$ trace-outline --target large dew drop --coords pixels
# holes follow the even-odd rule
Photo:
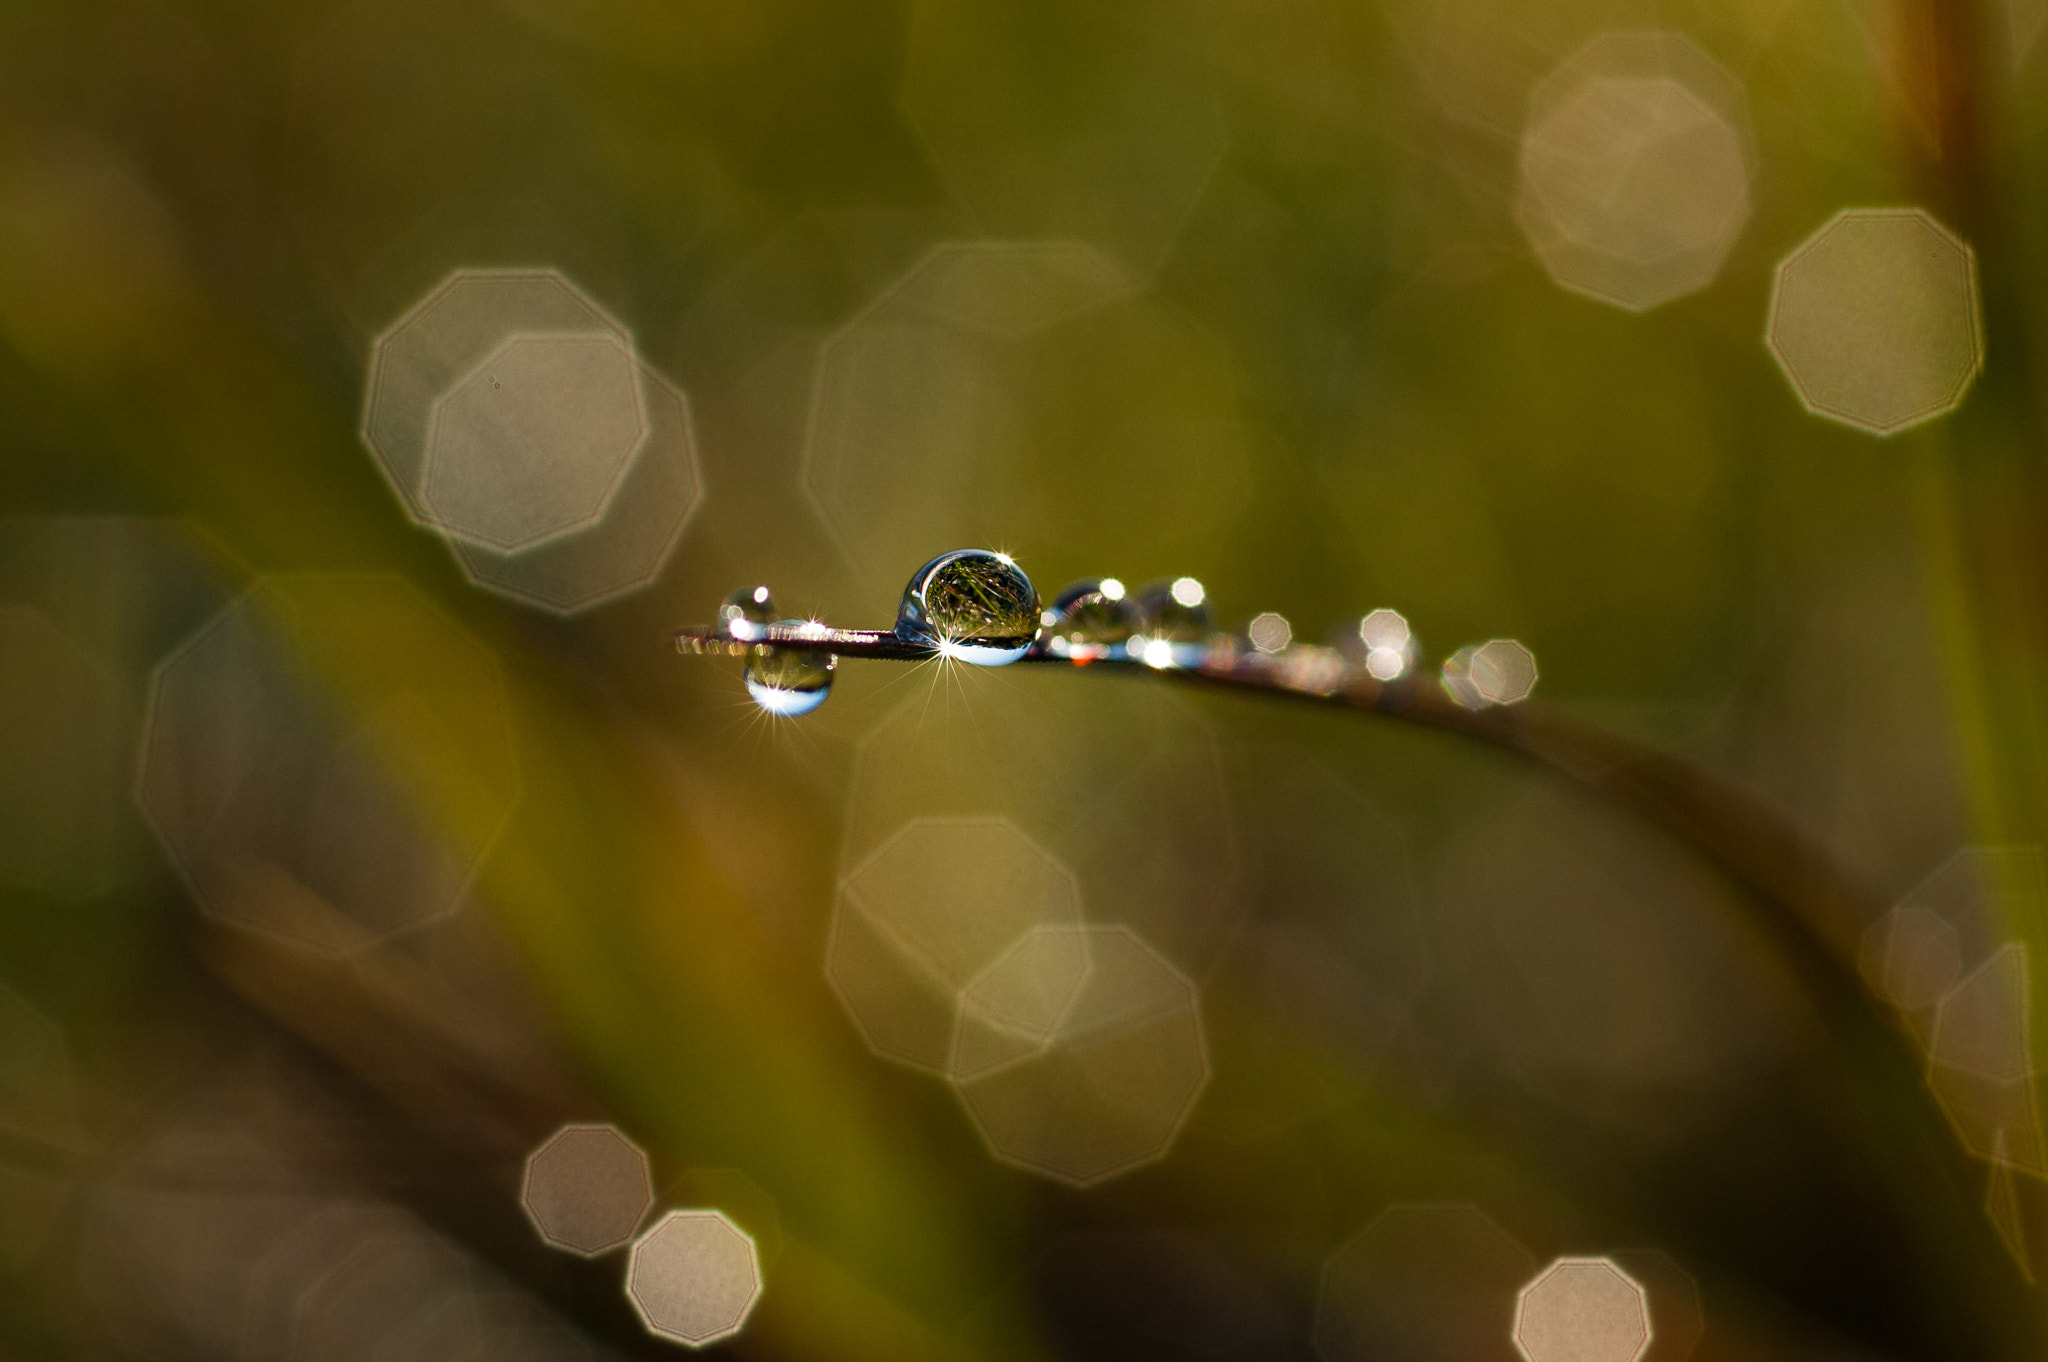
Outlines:
[[[1069,586],[1058,596],[1042,618],[1046,631],[1048,651],[1057,656],[1086,660],[1106,656],[1112,648],[1125,642],[1133,632],[1133,617],[1124,585],[1114,578],[1104,579],[1085,579]]]
[[[970,549],[946,552],[917,571],[905,591],[894,631],[900,638],[936,646],[942,654],[981,666],[1001,666],[1022,658],[1035,639],[1039,623],[1037,593],[1026,575],[1008,556],[984,550]]]
[[[768,713],[788,717],[803,715],[819,707],[829,695],[836,667],[835,655],[758,646],[749,649],[743,675],[750,696],[757,706]],[[783,620],[778,624],[800,628],[805,621]]]

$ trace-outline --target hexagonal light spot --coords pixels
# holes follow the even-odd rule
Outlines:
[[[555,1246],[590,1257],[628,1243],[655,1198],[646,1154],[611,1124],[567,1125],[534,1151],[527,1161],[521,1195],[522,1205],[542,1237]]]
[[[1867,983],[1877,995],[1908,1013],[1930,1008],[1941,999],[1961,973],[1961,947],[1954,926],[1929,909],[1897,904],[1864,932],[1858,961]]]
[[[879,1055],[936,1074],[944,1074],[952,1041],[954,998],[1022,935],[1040,924],[1080,925],[1079,891],[1066,867],[1004,819],[914,819],[847,876],[834,910],[827,955],[827,977],[870,1046]]]
[[[2025,932],[2030,924],[2048,920],[2048,865],[2040,847],[2028,845],[1974,845],[1957,850],[1899,900],[1899,907],[1928,912],[1955,929],[1962,961],[1982,959],[2008,937]]]
[[[938,718],[942,698],[909,697],[862,740],[847,805],[844,874],[863,864],[914,820],[935,819],[957,826],[966,813],[1001,820],[1073,875],[1079,901],[1129,927],[1190,974],[1202,972],[1221,950],[1247,909],[1236,891],[1237,840],[1218,742],[1204,718],[1175,696],[1140,694],[1141,688],[1043,686],[1024,667],[969,677],[976,690],[995,692]],[[956,984],[936,1000],[937,1047],[926,1052],[932,1070],[942,1069]],[[959,983],[963,985],[1038,918],[991,931],[989,951]],[[1079,922],[1078,910],[1045,919]]]
[[[1104,253],[1076,240],[1025,240],[1021,241],[957,241],[938,244],[891,291],[892,300],[904,307],[925,310],[963,328],[1012,339],[1023,339],[1133,291],[1135,280]]]
[[[1473,686],[1488,703],[1499,705],[1519,703],[1530,694],[1538,678],[1538,669],[1532,651],[1514,639],[1496,639],[1481,645],[1473,655],[1470,666],[1470,675]]]
[[[1651,1330],[1647,1296],[1642,1287],[1609,1259],[1559,1259],[1523,1289],[1518,1299],[1513,1332],[1514,1343],[1528,1362],[1638,1362],[1650,1344]]]
[[[1247,638],[1258,651],[1269,654],[1276,653],[1287,647],[1292,638],[1292,629],[1285,617],[1273,612],[1265,612],[1255,617],[1246,629]]]
[[[461,538],[501,552],[525,549],[597,520],[642,444],[647,428],[630,348],[613,332],[564,335],[513,335],[435,400],[430,412],[420,500],[441,526]]]
[[[685,395],[643,363],[638,369],[638,386],[644,400],[648,430],[644,448],[631,463],[602,517],[593,523],[515,553],[503,553],[452,537],[448,543],[467,579],[482,588],[558,614],[573,614],[609,602],[652,583],[666,564],[702,499],[689,406]]]
[[[684,397],[636,356],[626,329],[555,270],[457,270],[376,339],[373,347],[362,428],[363,438],[413,521],[444,534],[466,576],[477,586],[559,614],[585,610],[648,584],[665,564],[702,495],[688,410]]]
[[[1023,937],[969,992],[985,989],[985,997],[962,999],[955,1035],[952,1082],[996,1158],[1076,1187],[1093,1185],[1166,1156],[1208,1079],[1209,1066],[1197,992],[1187,977],[1125,927],[1041,927]],[[1010,1016],[999,1015],[990,1000],[1003,998]]]
[[[669,1212],[633,1244],[626,1279],[627,1296],[649,1331],[692,1347],[700,1347],[739,1334],[759,1297],[762,1281],[754,1241],[720,1212],[708,1209]]]
[[[1983,361],[1983,347],[1975,261],[1971,249],[1919,208],[1844,209],[1786,257],[1777,269],[1766,338],[1772,352],[1808,411],[1876,435],[1890,435],[1951,411],[1960,404]]]
[[[1442,663],[1441,674],[1444,689],[1457,703],[1469,709],[1518,703],[1527,698],[1540,676],[1532,651],[1514,639],[1497,639],[1459,649]]]
[[[208,918],[324,954],[340,954],[454,913],[519,796],[508,700],[495,658],[397,576],[366,574],[268,577],[213,619],[158,667],[152,689],[136,794],[146,817]]]
[[[1544,268],[1559,286],[1631,311],[1641,311],[1706,286],[1715,277],[1751,211],[1741,85],[1682,35],[1668,32],[1605,33],[1590,42],[1536,88],[1522,142],[1515,210],[1518,221]]]
[[[1042,926],[1032,928],[960,991],[947,1070],[955,1079],[981,1074],[1025,1055],[1042,1052],[1055,1042],[1080,999],[1094,969],[1087,930],[1072,927]]]
[[[1935,1062],[1998,1081],[2015,1081],[2032,1072],[2029,1037],[2029,955],[2025,943],[2015,941],[2002,947],[1941,999],[1931,1050]]]
[[[631,339],[621,325],[559,272],[552,270],[456,270],[374,340],[371,353],[362,427],[362,437],[411,517],[425,527],[463,531],[443,524],[421,498],[436,403],[514,336],[525,334],[610,336],[630,351]]]

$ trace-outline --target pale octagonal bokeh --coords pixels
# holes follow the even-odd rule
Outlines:
[[[1515,213],[1532,249],[1559,286],[1630,311],[1642,311],[1704,287],[1715,278],[1750,214],[1750,159],[1741,85],[1681,34],[1655,32],[1599,34],[1536,88],[1521,146]]]
[[[649,1331],[691,1347],[702,1347],[740,1333],[763,1288],[758,1257],[753,1239],[716,1209],[671,1211],[634,1242],[626,1277],[627,1297]]]
[[[1766,342],[1804,405],[1815,414],[1878,435],[1891,435],[1948,412],[1960,404],[1984,360],[1975,259],[1970,248],[1923,210],[1916,208],[1844,209],[1787,256],[1778,267],[1769,312]]]
[[[1166,1157],[1211,1074],[1198,994],[1191,980],[1125,926],[1037,928],[1025,935],[971,988],[959,1009],[949,1077],[996,1158],[1079,1188],[1093,1185]]]
[[[1517,1304],[1513,1337],[1518,1350],[1530,1362],[1637,1362],[1648,1348],[1652,1334],[1648,1298],[1641,1285],[1606,1258],[1565,1258],[1556,1261],[1521,1291]]]
[[[430,414],[419,501],[451,535],[503,552],[527,549],[598,520],[643,444],[648,428],[631,349],[614,333],[558,335],[514,334],[436,399]]]
[[[870,1047],[880,1056],[935,1074],[945,1074],[953,1036],[955,998],[1022,935],[1043,924],[1081,925],[1079,890],[1066,867],[1004,818],[914,818],[846,876],[833,912],[827,951],[827,978]]]
[[[522,1184],[521,1205],[543,1238],[553,1246],[590,1257],[627,1243],[655,1200],[647,1154],[609,1123],[564,1126],[529,1156]]]

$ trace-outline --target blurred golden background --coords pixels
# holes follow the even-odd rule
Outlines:
[[[2048,584],[2042,0],[1111,0],[704,5],[688,0],[13,1],[0,26],[0,1357],[319,1361],[660,1356],[702,1344],[757,1358],[1320,1358],[1324,1362],[1604,1362],[2039,1357],[2048,1209],[2031,957],[2048,948]],[[730,660],[678,658],[669,634],[764,582],[780,614],[883,629],[917,564],[965,545],[1014,554],[1046,600],[1073,578],[1200,579],[1215,623],[1308,664],[1389,609],[1415,631],[1387,653],[1428,680],[1459,647],[1513,637],[1537,660],[1536,706],[1678,755],[1783,811],[1838,863],[1811,929],[1868,997],[1822,996],[1759,921],[1742,868],[1506,753],[1381,718],[1047,669],[845,662],[815,715],[760,713]]]

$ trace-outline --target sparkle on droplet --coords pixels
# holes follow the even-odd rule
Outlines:
[[[894,632],[901,638],[935,646],[943,655],[981,666],[1000,666],[1020,659],[1038,634],[1039,603],[1036,591],[1023,571],[1008,556],[974,548],[943,553],[915,573],[905,591]]]
[[[1173,666],[1175,661],[1174,644],[1165,639],[1155,639],[1143,644],[1141,656],[1145,664],[1156,669],[1164,669]]]
[[[1133,618],[1122,584],[1114,578],[1080,580],[1062,591],[1044,615],[1048,651],[1059,656],[1086,660],[1107,655],[1112,646],[1125,642],[1132,634]]]
[[[743,675],[750,697],[760,709],[777,716],[794,717],[816,710],[829,696],[838,659],[830,654],[756,646],[749,649]],[[803,629],[807,621],[782,619],[779,625]]]
[[[1368,649],[1365,661],[1366,670],[1376,680],[1385,682],[1397,679],[1407,668],[1407,659],[1403,651],[1391,647],[1378,646]]]

